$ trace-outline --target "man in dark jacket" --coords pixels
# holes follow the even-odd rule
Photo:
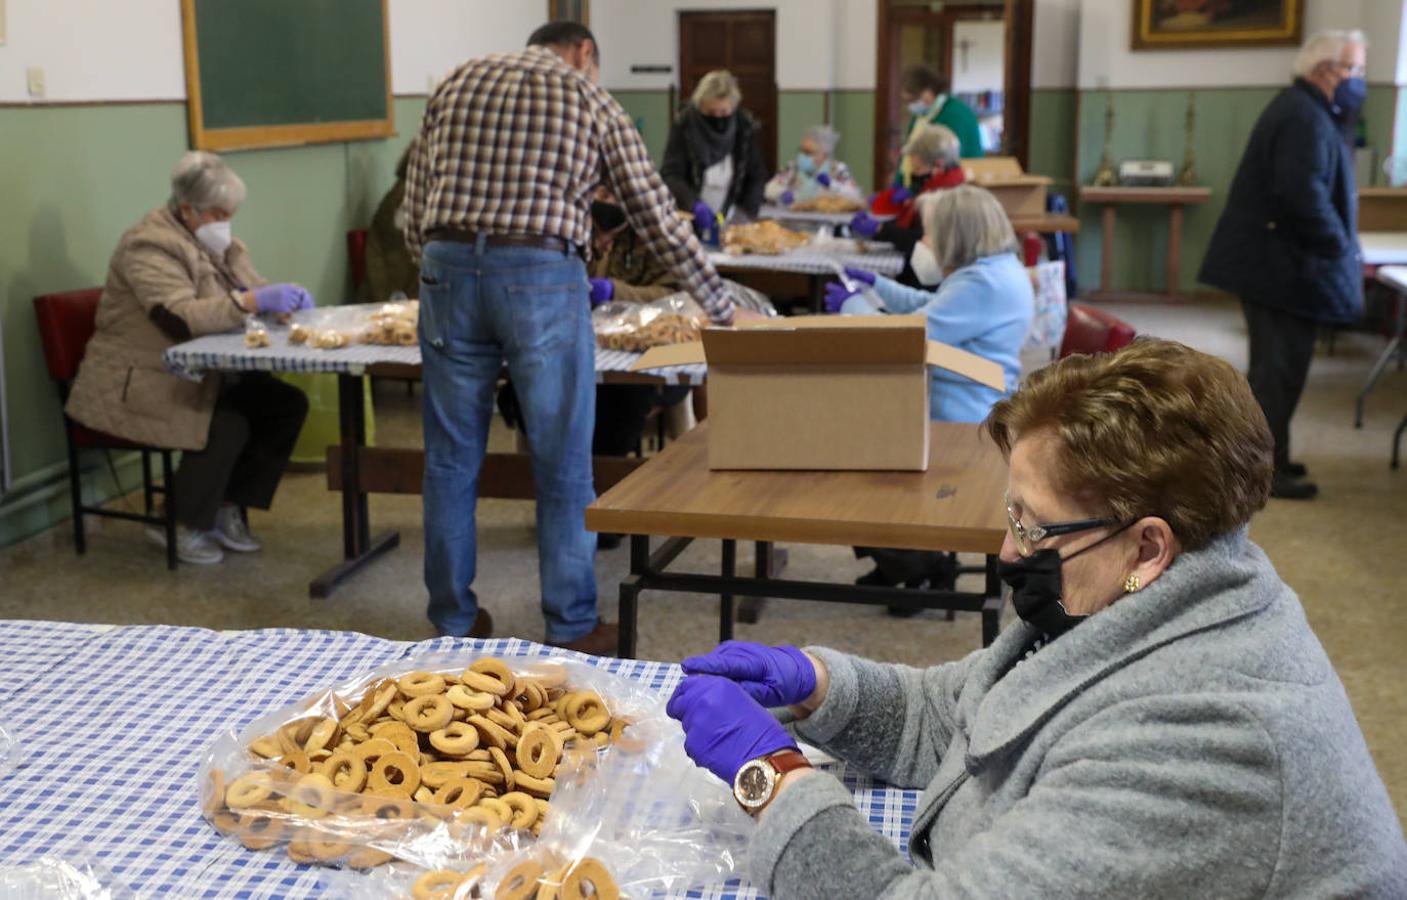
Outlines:
[[[1269,421],[1276,446],[1272,497],[1309,500],[1318,492],[1302,465],[1290,461],[1289,424],[1304,387],[1319,324],[1354,322],[1362,308],[1362,262],[1357,236],[1357,199],[1351,143],[1355,119],[1365,97],[1365,42],[1362,33],[1337,31],[1317,34],[1304,45],[1295,64],[1296,82],[1275,97],[1255,125],[1198,276],[1201,281],[1234,293],[1241,299],[1247,323],[1250,357],[1248,380]]]
[[[757,218],[769,176],[762,156],[758,123],[739,106],[741,95],[735,76],[723,69],[706,73],[693,93],[691,102],[672,123],[660,172],[681,210],[693,213],[697,229],[712,230],[717,214],[726,218],[735,207],[750,218]]]

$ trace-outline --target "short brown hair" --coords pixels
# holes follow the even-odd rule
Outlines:
[[[1265,417],[1244,377],[1225,361],[1171,341],[1143,338],[1113,354],[1071,356],[1033,373],[1015,394],[995,405],[984,426],[1008,459],[1013,443],[1023,435],[1047,429],[1059,439],[1064,451],[1050,462],[1060,489],[1124,522],[1151,515],[1165,519],[1188,551],[1198,549],[1216,536],[1242,526],[1267,502],[1273,470],[1273,441]]]
[[[921,94],[925,90],[932,90],[936,94],[946,94],[950,86],[948,79],[936,70],[926,65],[920,64],[909,65],[901,74],[901,89],[915,95]]]

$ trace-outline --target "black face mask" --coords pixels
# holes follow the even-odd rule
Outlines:
[[[702,116],[705,122],[715,133],[720,134],[726,133],[733,121],[733,117],[731,114],[726,116]]]
[[[590,207],[591,217],[596,228],[604,232],[612,232],[626,223],[626,216],[622,207],[616,204],[597,200],[593,200]]]
[[[1018,616],[1053,639],[1068,631],[1087,617],[1069,614],[1062,603],[1062,564],[1106,542],[1134,524],[1129,522],[1103,538],[1063,559],[1056,549],[1037,550],[1033,555],[1013,562],[998,560],[996,573],[1012,590],[1013,605]]]

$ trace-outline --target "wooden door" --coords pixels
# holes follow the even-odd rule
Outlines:
[[[679,65],[680,101],[686,104],[701,77],[713,69],[728,69],[738,80],[743,95],[742,106],[760,123],[762,155],[769,173],[777,171],[777,89],[775,73],[775,11],[733,11],[723,12],[680,12],[678,33],[680,54]]]

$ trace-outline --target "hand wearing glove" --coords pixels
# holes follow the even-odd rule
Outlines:
[[[870,286],[875,286],[877,276],[873,273],[866,270],[845,266],[844,271],[847,277],[855,281],[861,282]]]
[[[731,785],[739,769],[748,761],[787,749],[799,750],[796,741],[768,711],[760,706],[740,685],[725,678],[709,675],[695,675],[687,678],[676,688],[666,707],[667,714],[680,722],[685,733],[685,751],[693,761]]]
[[[832,184],[832,179],[826,172],[820,172],[815,179],[823,188],[830,188]]]
[[[708,204],[699,199],[692,208],[692,215],[697,225],[704,227],[710,227],[715,221],[716,213]]]
[[[681,665],[687,675],[712,675],[727,678],[739,684],[748,695],[766,708],[798,704],[809,698],[816,690],[817,678],[814,665],[804,653],[794,646],[773,647],[751,642],[729,640],[720,644],[706,655],[685,658]]]
[[[891,194],[891,199],[894,204],[902,204],[908,201],[914,197],[913,192],[907,188],[901,186],[895,188]]]
[[[257,312],[284,314],[303,309],[313,308],[314,304],[311,295],[299,285],[287,283],[278,283],[257,288],[253,291],[255,298]]]
[[[873,238],[879,229],[880,223],[873,217],[862,211],[855,214],[848,225],[853,235],[865,238]]]
[[[780,201],[783,206],[790,206],[795,200],[795,195],[793,191],[788,190],[780,195]]]
[[[614,288],[613,282],[606,278],[590,278],[590,302],[593,307],[609,302],[613,298]]]
[[[845,302],[850,298],[857,295],[858,291],[852,290],[837,282],[830,282],[825,285],[824,298],[824,307],[827,313],[838,314]]]

